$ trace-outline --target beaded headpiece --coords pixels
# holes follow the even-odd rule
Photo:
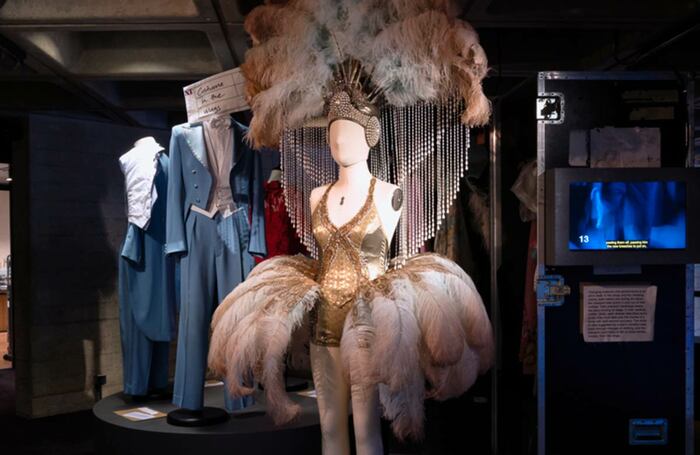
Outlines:
[[[366,141],[370,148],[375,146],[379,141],[381,129],[380,124],[380,111],[372,101],[378,98],[379,91],[370,92],[362,85],[363,73],[361,65],[356,61],[341,63],[332,85],[327,103],[327,112],[328,128],[335,121],[341,119],[348,120],[358,124],[364,128]]]

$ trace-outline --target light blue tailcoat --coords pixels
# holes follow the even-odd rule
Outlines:
[[[197,410],[203,406],[203,390],[207,364],[210,324],[214,310],[227,294],[245,278],[254,265],[253,255],[266,256],[263,181],[260,154],[245,143],[244,138],[247,128],[232,120],[233,145],[230,184],[236,209],[231,216],[224,218],[219,214],[211,218],[191,209],[193,205],[206,211],[212,187],[212,178],[209,169],[202,123],[186,124],[173,127],[170,146],[170,180],[168,188],[167,238],[166,251],[180,257],[181,280],[180,293],[181,303],[173,403],[180,407]],[[225,403],[230,411],[248,405],[248,400],[233,400],[228,396]]]

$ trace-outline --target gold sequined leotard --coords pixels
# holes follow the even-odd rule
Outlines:
[[[321,298],[316,307],[312,320],[312,342],[317,345],[330,346],[339,346],[344,322],[347,314],[354,304],[360,285],[374,279],[386,271],[387,265],[388,242],[375,206],[373,196],[376,180],[373,176],[366,200],[356,215],[344,225],[337,227],[330,221],[327,206],[328,194],[333,185],[328,186],[312,216],[313,234],[320,248],[320,269],[317,281],[321,287]]]

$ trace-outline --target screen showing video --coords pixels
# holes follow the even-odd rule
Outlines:
[[[686,248],[686,191],[685,182],[669,181],[643,181],[639,182],[574,182],[570,184],[570,221],[569,250],[676,249]]]

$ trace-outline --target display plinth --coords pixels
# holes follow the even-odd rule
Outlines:
[[[96,437],[95,453],[106,454],[161,453],[193,454],[220,453],[222,449],[231,454],[242,453],[308,454],[321,453],[321,440],[318,411],[315,399],[293,393],[289,396],[302,407],[301,415],[295,421],[283,426],[275,426],[272,420],[265,412],[265,398],[261,392],[255,396],[256,404],[231,414],[229,420],[220,424],[203,427],[188,427],[169,425],[166,418],[133,422],[114,412],[143,406],[167,414],[178,408],[168,401],[156,401],[145,404],[135,404],[122,394],[111,395],[98,402],[93,409],[98,422],[98,433]],[[205,406],[224,408],[222,385],[205,388]]]

